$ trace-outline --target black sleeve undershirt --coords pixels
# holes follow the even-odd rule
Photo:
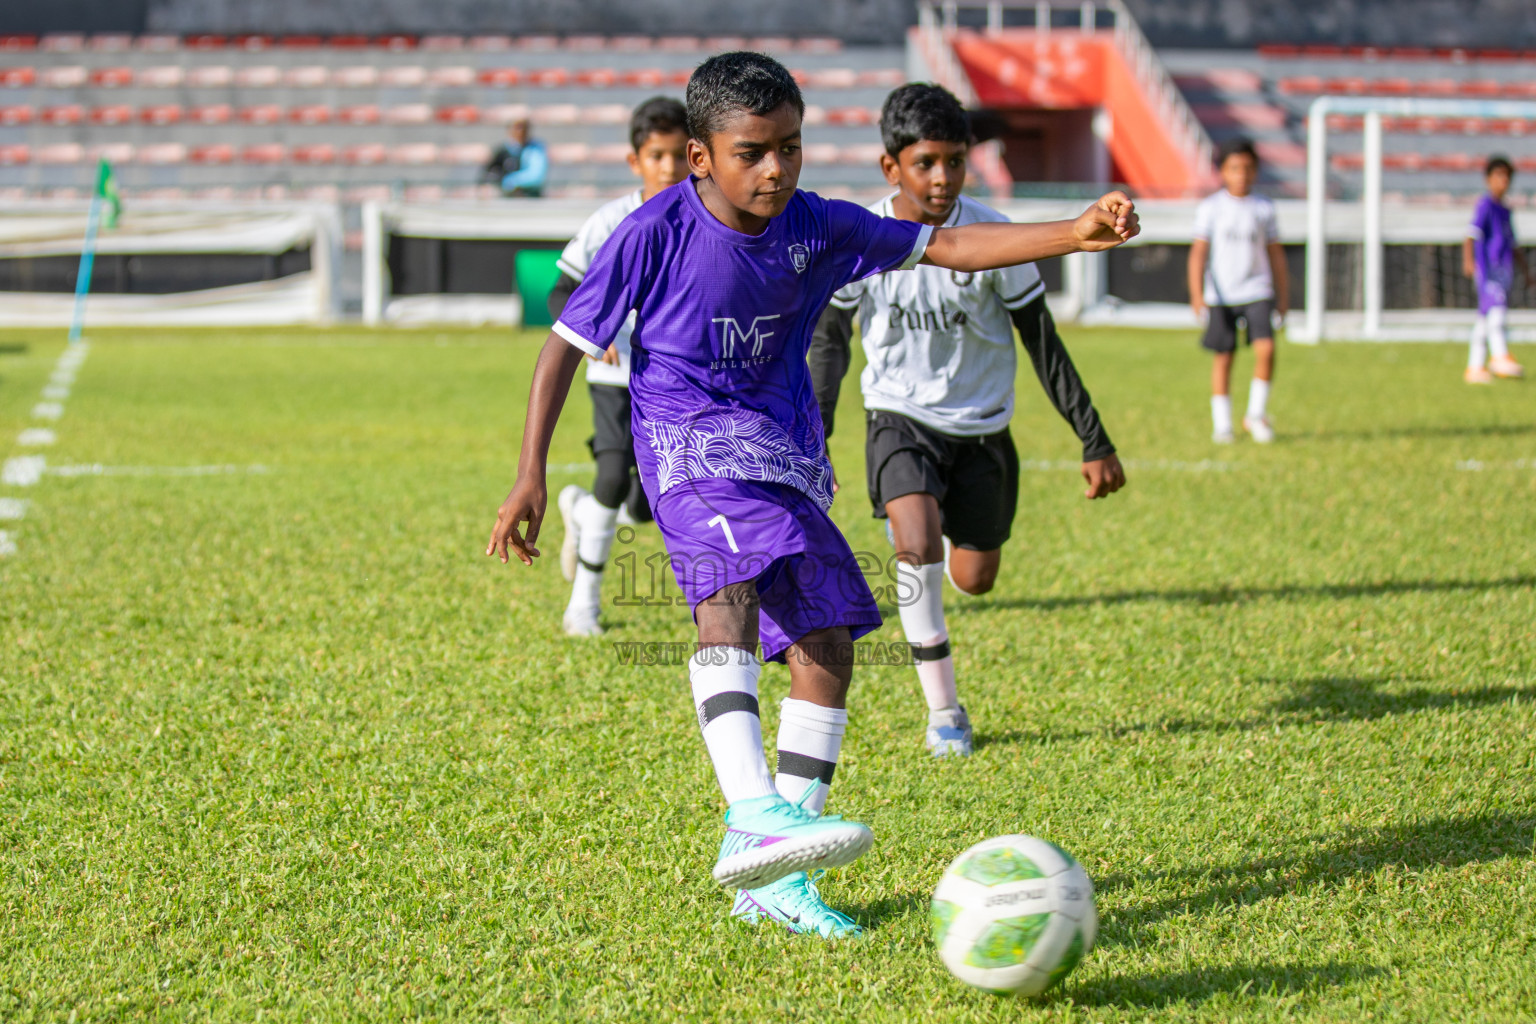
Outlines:
[[[1010,314],[1045,392],[1056,410],[1073,428],[1083,445],[1083,462],[1095,461],[1114,454],[1116,450],[1103,426],[1097,411],[1059,335],[1043,295]]]
[[[569,299],[576,289],[579,283],[568,275],[562,272],[547,298],[547,308],[552,320],[559,320]]]
[[[854,311],[829,305],[822,314],[816,326],[807,356],[814,390],[823,421],[825,438],[833,433],[835,412],[842,382],[851,364],[851,342]]]

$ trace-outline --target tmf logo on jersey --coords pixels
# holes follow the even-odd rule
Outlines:
[[[722,325],[723,337],[722,342],[722,358],[728,359],[737,358],[737,344],[745,348],[750,345],[750,351],[746,353],[747,358],[760,356],[765,341],[773,336],[774,332],[764,330],[759,326],[767,321],[778,320],[780,313],[755,317],[744,330],[734,317],[713,318],[712,323]]]

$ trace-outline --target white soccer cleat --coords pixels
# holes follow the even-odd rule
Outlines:
[[[580,499],[590,493],[578,485],[572,484],[562,489],[556,501],[565,527],[560,559],[562,575],[568,581],[574,581],[579,560],[579,527],[575,513],[576,506]]]
[[[601,637],[605,632],[598,620],[598,612],[594,609],[567,608],[562,619],[562,627],[566,635],[573,637],[584,638]]]
[[[1256,443],[1265,444],[1273,442],[1275,434],[1266,416],[1256,418],[1245,418],[1242,425]]]
[[[1488,365],[1488,371],[1495,377],[1507,379],[1522,379],[1524,375],[1524,369],[1519,363],[1509,356],[1491,358]]]

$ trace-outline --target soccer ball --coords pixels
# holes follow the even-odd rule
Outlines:
[[[1036,996],[1062,980],[1093,947],[1098,922],[1092,884],[1082,867],[1060,847],[1029,835],[1007,835],[983,841],[966,850],[950,864],[935,890],[931,910],[935,945],[945,966],[964,983],[996,994]]]

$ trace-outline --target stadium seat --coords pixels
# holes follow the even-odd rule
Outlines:
[[[348,50],[365,49],[370,45],[367,36],[358,34],[341,34],[331,36],[327,43],[331,48]]]
[[[89,77],[85,67],[72,65],[45,68],[39,76],[43,85],[52,88],[76,88],[86,85]]]
[[[489,162],[491,154],[491,147],[483,143],[464,144],[441,146],[438,153],[438,161],[443,164],[456,165],[483,166]]]
[[[223,49],[227,44],[226,36],[214,34],[196,34],[185,37],[183,44],[189,49],[204,51]]]
[[[859,76],[852,68],[833,68],[810,71],[795,69],[791,72],[803,86],[827,89],[842,89],[855,87]]]
[[[378,124],[382,119],[382,112],[380,107],[374,104],[363,104],[342,107],[337,113],[336,120],[342,123],[357,125]]]
[[[1522,81],[1506,82],[1502,84],[1502,94],[1507,97],[1527,99],[1536,97],[1536,80],[1526,80]]]
[[[185,163],[188,157],[188,148],[185,144],[172,142],[151,144],[138,147],[137,162],[141,164],[156,165],[175,165]]]
[[[197,123],[207,125],[218,125],[231,123],[233,116],[233,108],[228,104],[220,103],[195,106],[188,111],[188,120]]]
[[[1453,96],[1457,94],[1458,84],[1454,79],[1436,79],[1424,80],[1417,83],[1415,89],[1415,94],[1423,96]]]
[[[605,143],[597,145],[591,147],[588,158],[590,162],[604,164],[622,164],[626,162],[629,155],[632,151],[628,143]]]
[[[541,68],[528,70],[524,76],[524,80],[531,85],[548,88],[566,86],[570,81],[570,72],[563,68]]]
[[[77,143],[60,143],[37,147],[32,153],[32,161],[41,164],[76,164],[82,162],[84,158],[84,147]]]
[[[87,48],[94,52],[123,52],[131,49],[133,44],[133,35],[124,33],[93,34],[87,41]]]
[[[507,87],[516,86],[521,81],[521,74],[516,68],[504,67],[498,68],[486,69],[478,73],[478,81],[483,85],[495,87]]]
[[[435,113],[435,117],[438,122],[447,124],[466,125],[478,123],[480,115],[479,109],[473,105],[465,105],[461,104],[438,107]]]
[[[90,72],[89,77],[91,84],[105,88],[114,88],[133,85],[135,76],[133,69],[128,67],[101,67]]]
[[[368,87],[377,84],[379,76],[377,69],[371,66],[347,66],[333,70],[331,77],[332,83],[339,86],[348,87]]]
[[[92,108],[89,117],[90,123],[98,125],[119,125],[133,122],[135,115],[135,110],[131,105],[121,104],[111,104]]]
[[[356,165],[375,165],[384,163],[388,157],[388,150],[386,146],[376,143],[371,143],[346,147],[341,154],[343,162]]]
[[[336,163],[337,153],[336,147],[330,144],[307,145],[295,146],[290,153],[290,158],[295,164],[318,165],[326,165]]]
[[[867,125],[877,123],[879,119],[879,111],[863,107],[850,106],[829,109],[826,113],[827,123],[834,125]]]
[[[654,41],[648,36],[625,35],[612,37],[609,42],[609,48],[617,52],[629,53],[640,52],[647,52],[653,49]]]
[[[433,113],[432,107],[425,103],[408,103],[390,107],[384,111],[384,121],[389,124],[404,125],[417,125],[429,123],[432,119]]]
[[[442,87],[463,88],[472,86],[475,82],[476,76],[475,70],[468,66],[446,66],[432,69],[428,72],[428,83],[433,86]]]
[[[43,107],[39,113],[39,120],[43,123],[57,126],[81,124],[85,118],[85,111],[82,105],[76,104],[64,104],[62,105]]]
[[[1218,68],[1205,72],[1205,78],[1217,89],[1228,94],[1240,94],[1257,93],[1262,90],[1262,78],[1251,70],[1236,68]]]
[[[197,87],[210,87],[217,88],[229,86],[234,80],[233,68],[227,65],[216,64],[199,66],[188,69],[186,76],[186,84]]]
[[[535,52],[547,52],[557,50],[560,44],[559,36],[549,35],[527,35],[516,39],[515,44],[518,49]]]
[[[882,68],[880,69],[868,69],[858,72],[856,80],[857,86],[871,88],[893,89],[906,82],[906,74],[902,69],[894,68]]]
[[[425,51],[436,52],[454,52],[464,50],[466,43],[465,37],[454,35],[432,35],[422,37],[419,44],[419,48]]]
[[[1364,95],[1367,91],[1367,83],[1364,78],[1352,76],[1326,80],[1324,84],[1324,91],[1329,94],[1336,95]]]
[[[417,65],[386,67],[380,74],[380,82],[383,86],[416,88],[425,84],[427,75],[425,67]]]
[[[319,35],[303,34],[301,35],[284,35],[279,41],[279,45],[286,49],[319,49],[325,42]]]
[[[1284,94],[1299,95],[1314,95],[1324,92],[1322,79],[1316,76],[1282,77],[1278,82],[1278,90]]]
[[[1470,154],[1463,152],[1432,154],[1425,157],[1422,166],[1426,170],[1452,172],[1469,172],[1479,167],[1482,161]]]
[[[841,52],[843,45],[840,39],[829,37],[804,37],[797,41],[795,48],[800,52],[810,54],[827,55]]]
[[[675,53],[695,53],[701,48],[701,41],[695,36],[664,36],[656,39],[655,48],[661,51]]]
[[[817,126],[825,124],[827,120],[827,109],[815,104],[807,104],[802,119],[802,123],[807,126]]]
[[[590,53],[601,52],[607,48],[607,37],[599,35],[588,35],[569,35],[564,41],[564,49],[575,52],[586,52]]]
[[[282,80],[282,70],[274,65],[255,65],[236,69],[234,78],[237,85],[244,88],[264,88],[279,85]]]
[[[629,87],[646,88],[660,88],[669,82],[670,78],[668,72],[657,68],[634,69],[621,73],[620,80],[622,84]]]
[[[274,41],[272,36],[261,34],[241,34],[232,37],[231,44],[238,49],[250,52],[260,52],[271,48]]]
[[[836,163],[839,155],[839,147],[834,144],[824,143],[816,143],[803,146],[802,151],[804,162],[813,165],[827,165]]]
[[[35,69],[31,67],[12,67],[0,69],[0,87],[14,88],[27,87],[35,84],[37,77]]]
[[[402,52],[417,49],[417,36],[402,34],[390,34],[377,37],[372,43],[377,47],[392,52]]]
[[[243,123],[255,125],[266,125],[278,123],[283,119],[284,111],[282,106],[275,104],[259,104],[242,108],[238,112],[238,119]]]
[[[1536,172],[1536,156],[1530,156],[1526,157],[1521,157],[1515,160],[1517,170],[1523,173],[1529,173]]]
[[[588,162],[591,156],[591,147],[585,142],[564,142],[547,146],[550,163],[557,165],[566,164],[578,164]]]
[[[139,111],[139,119],[142,123],[162,126],[180,123],[184,119],[185,113],[184,109],[178,104],[157,104],[143,107]]]
[[[1497,97],[1501,91],[1500,85],[1497,81],[1485,80],[1471,80],[1461,82],[1458,87],[1459,94],[1463,96],[1476,97]]]
[[[38,41],[36,35],[19,34],[0,35],[0,52],[24,52],[37,49]]]
[[[0,145],[0,165],[7,166],[25,164],[31,161],[31,152],[30,147],[24,144],[13,144],[11,145]]]
[[[1417,172],[1423,168],[1424,158],[1419,153],[1385,153],[1382,157],[1382,166],[1384,170]]]
[[[619,74],[611,68],[596,68],[578,71],[574,77],[577,84],[592,87],[611,87],[617,84],[619,80]]]
[[[10,105],[0,107],[0,125],[13,126],[29,124],[34,120],[34,108],[29,105]]]
[[[531,119],[534,123],[542,125],[572,125],[578,123],[580,119],[580,108],[573,104],[549,104],[532,108]]]
[[[290,122],[295,124],[314,125],[329,123],[332,118],[332,111],[330,107],[324,104],[306,104],[290,108],[287,115]]]
[[[437,162],[438,148],[436,144],[428,142],[423,143],[411,143],[391,147],[389,151],[388,162],[396,164],[409,165],[424,165]]]
[[[885,153],[884,148],[879,142],[841,147],[837,162],[846,165],[878,167],[881,156]]]
[[[285,161],[288,154],[287,147],[279,143],[261,143],[243,146],[240,151],[240,162],[247,164],[277,164]]]
[[[497,105],[481,108],[481,122],[491,124],[506,125],[518,120],[529,118],[531,114],[531,108],[523,103]]]
[[[134,84],[144,87],[157,88],[171,88],[181,86],[185,79],[185,69],[177,65],[165,65],[139,69],[134,75]]]
[[[514,44],[513,40],[510,36],[502,35],[482,35],[470,37],[467,41],[468,48],[475,52],[502,52],[512,49]]]
[[[1377,79],[1371,83],[1370,92],[1376,95],[1391,96],[1405,96],[1411,94],[1413,90],[1413,83],[1407,78],[1396,77],[1392,78]]]
[[[580,119],[582,123],[597,125],[624,125],[628,123],[632,112],[628,106],[621,104],[599,104],[580,108]]]
[[[1303,146],[1290,141],[1260,141],[1254,144],[1261,161],[1277,167],[1303,167],[1306,162],[1306,152]]]
[[[50,33],[42,36],[38,47],[46,52],[62,53],[67,52],[71,53],[83,51],[85,47],[85,36],[80,33]]]
[[[143,52],[173,52],[181,48],[181,38],[175,35],[157,34],[139,35],[135,41],[135,48]]]
[[[284,73],[283,79],[286,85],[302,88],[316,88],[326,85],[330,79],[329,69],[321,65],[303,65],[290,68]]]

